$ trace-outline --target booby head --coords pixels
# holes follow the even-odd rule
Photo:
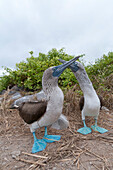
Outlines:
[[[81,63],[76,61],[77,62],[72,63],[70,66],[70,67],[73,72],[77,72],[78,70],[83,71],[85,71],[84,67]]]
[[[68,67],[80,57],[81,56],[78,56],[76,57],[71,60],[66,62],[61,65],[51,67],[46,70],[45,71],[43,75],[42,82],[43,90],[46,91],[44,90],[47,86],[52,87],[59,85],[58,84],[58,79],[59,77],[67,67]]]
[[[83,65],[83,64],[77,61],[76,61],[74,62],[70,65],[68,66],[72,71],[79,82],[80,86],[82,90],[83,92],[84,90],[84,86],[83,88],[84,84],[87,89],[87,85],[93,86],[92,85],[92,84],[89,78]],[[66,63],[67,61],[60,59],[58,60],[62,63]]]

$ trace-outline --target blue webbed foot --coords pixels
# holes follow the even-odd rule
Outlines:
[[[34,143],[32,149],[32,153],[34,153],[42,151],[46,148],[47,143],[42,139],[37,139]]]
[[[77,132],[78,132],[85,135],[91,133],[91,129],[89,127],[85,126],[85,127],[78,129]]]
[[[44,139],[45,142],[50,143],[57,141],[58,141],[62,138],[61,137],[60,135],[44,135],[43,139]]]
[[[104,128],[102,128],[96,125],[92,125],[91,128],[95,131],[99,131],[97,132],[104,133],[108,131],[108,130]]]
[[[52,143],[53,142],[58,141],[62,138],[61,137],[60,135],[48,135],[47,132],[47,127],[45,127],[45,134],[43,138],[44,141],[48,143]]]
[[[34,142],[32,149],[32,153],[34,153],[42,151],[46,148],[47,143],[42,139],[37,139],[35,133],[36,132],[33,132]]]
[[[77,132],[78,132],[85,135],[91,133],[93,131],[88,127],[87,127],[85,123],[85,118],[83,121],[84,127],[77,130]]]

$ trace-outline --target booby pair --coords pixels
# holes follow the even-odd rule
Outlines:
[[[63,106],[64,96],[62,91],[58,86],[58,79],[59,77],[66,68],[80,57],[81,56],[78,56],[69,61],[65,63],[64,64],[49,68],[43,73],[42,82],[43,91],[46,97],[47,101],[33,102],[22,103],[20,106],[15,105],[12,107],[10,108],[17,108],[19,109],[19,113],[20,115],[26,123],[30,124],[30,129],[33,134],[34,138],[34,143],[32,149],[32,153],[35,153],[44,150],[48,142],[49,143],[54,142],[60,140],[61,136],[59,135],[48,135],[47,132],[47,126],[51,125],[58,120],[62,112]],[[36,129],[41,127],[45,127],[45,133],[43,139],[37,139],[35,133]]]
[[[75,62],[68,67],[71,69],[78,81],[82,91],[83,91],[84,97],[85,98],[82,98],[80,102],[80,106],[82,114],[82,118],[84,126],[83,128],[78,129],[78,132],[84,134],[84,135],[87,134],[91,133],[91,128],[94,130],[95,131],[99,131],[97,132],[104,133],[108,131],[108,130],[105,129],[98,126],[97,125],[97,121],[100,109],[100,102],[99,98],[96,93],[96,92],[93,87],[92,83],[89,78],[87,74],[83,65],[79,62]],[[85,116],[93,116],[95,120],[95,125],[92,125],[90,128],[86,126],[85,121]],[[66,63],[66,61],[61,59],[59,59],[60,62],[65,63]]]

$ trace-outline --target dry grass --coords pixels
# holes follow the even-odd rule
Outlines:
[[[51,129],[48,130],[49,134],[57,134],[62,135],[62,140],[58,142],[56,142],[50,147],[48,146],[44,151],[40,153],[36,153],[36,155],[39,155],[43,157],[41,158],[37,158],[32,154],[21,152],[20,156],[19,157],[15,157],[16,161],[20,162],[24,162],[24,166],[25,164],[30,170],[33,169],[37,168],[39,169],[43,167],[43,169],[52,169],[53,166],[55,166],[59,165],[59,169],[61,169],[61,165],[67,163],[67,162],[72,163],[72,166],[76,166],[78,169],[82,166],[84,166],[84,165],[81,161],[81,157],[86,155],[87,156],[88,155],[94,160],[101,162],[102,163],[100,164],[109,169],[109,165],[106,165],[106,159],[108,159],[109,158],[103,156],[102,154],[94,152],[88,145],[87,147],[88,141],[98,141],[102,140],[105,142],[113,144],[113,136],[102,136],[97,133],[97,134],[93,133],[86,136],[77,133],[77,129],[83,126],[82,123],[79,109],[74,112],[72,112],[67,116],[70,122],[70,127],[67,129],[62,131],[58,131]],[[8,139],[8,136],[17,136],[17,132],[18,134],[18,140],[22,135],[25,139],[25,136],[31,136],[29,129],[21,118],[16,110],[12,111],[8,110],[7,112],[7,116],[6,116],[8,124],[8,128],[6,130],[6,125],[3,119],[2,123],[1,121],[2,128],[0,128],[1,130],[0,135],[5,135],[9,141],[9,146],[10,144],[10,139]],[[98,122],[99,126],[103,126],[109,130],[111,129],[112,122],[111,124],[111,117],[113,122],[113,115],[106,115],[106,113],[102,112],[101,112],[99,117],[99,121]],[[93,121],[91,118],[87,118],[86,122],[89,127],[92,125]],[[44,133],[44,129],[42,127],[38,133],[38,137],[41,138]],[[86,141],[86,144],[84,144],[84,141]],[[32,143],[30,147],[29,145],[28,145],[31,149]],[[43,158],[44,155],[47,158]],[[24,150],[24,148],[21,149]]]
[[[77,126],[74,129],[75,132],[75,129],[78,129],[78,127],[81,123],[81,114],[79,108],[79,104],[80,94],[76,91],[79,91],[80,90],[78,86],[75,85],[73,88],[74,89],[68,90],[68,91],[65,95],[64,102],[63,113],[67,116],[68,116],[69,121],[74,123],[73,127]],[[10,101],[11,102],[12,102],[9,97],[8,95],[9,91],[9,88],[3,96],[2,95],[3,99],[1,103],[0,110],[0,120],[2,125],[2,123],[7,127],[4,129],[8,129],[9,127],[10,122],[8,120],[12,112],[12,111],[8,109]],[[107,91],[103,91],[103,89],[101,88],[99,89],[98,89],[97,93],[101,94],[102,98],[103,96],[104,105],[109,109],[113,109],[113,94],[111,92]],[[88,117],[87,119],[86,117],[86,121],[91,123],[92,125],[93,121],[92,118]],[[17,115],[17,111],[15,110],[13,113],[15,112],[16,116]],[[108,78],[107,81],[109,80]]]
[[[103,97],[104,101],[104,105],[109,109],[113,109],[113,72],[112,74],[105,78],[107,79],[103,80],[103,88],[102,86],[97,89],[97,93],[101,95]]]
[[[20,156],[19,157],[15,157],[16,161],[24,162],[30,170],[33,169],[40,169],[38,168],[45,169],[51,169],[56,163],[59,167],[59,169],[63,169],[62,168],[60,163],[63,163],[70,162],[79,169],[82,167],[85,169],[85,167],[80,158],[81,158],[82,155],[87,155],[91,157],[95,160],[97,161],[97,160],[101,162],[101,164],[104,168],[109,170],[109,166],[106,162],[106,158],[102,155],[94,152],[87,146],[87,142],[84,146],[83,141],[88,141],[94,140],[99,141],[100,139],[104,141],[105,142],[113,144],[113,137],[108,135],[107,138],[105,134],[105,136],[101,136],[98,134],[93,133],[86,136],[77,133],[77,129],[78,129],[83,126],[82,123],[81,119],[81,115],[78,104],[79,102],[80,95],[77,93],[78,87],[75,86],[74,88],[68,91],[65,95],[65,99],[63,113],[64,114],[68,117],[70,123],[70,127],[66,130],[56,132],[56,130],[49,129],[49,133],[52,134],[58,134],[62,135],[62,140],[53,144],[57,147],[53,147],[51,148],[49,147],[39,154],[42,156],[44,156],[47,158],[37,158],[31,154],[30,156],[28,153],[21,152]],[[26,133],[29,137],[30,134],[29,129],[24,122],[20,117],[17,110],[8,110],[7,108],[8,90],[4,95],[4,99],[1,106],[0,115],[0,135],[4,135],[5,134],[7,138],[9,134],[13,136],[18,132],[18,137],[19,139],[19,135],[25,137]],[[101,126],[109,130],[112,128],[113,119],[113,115],[109,114],[109,115],[104,112],[106,111],[101,111],[99,116],[99,120],[98,122],[99,126]],[[113,100],[111,93],[107,92],[103,92],[101,96],[107,96],[108,94],[108,99],[106,103],[107,108],[112,108],[113,106],[109,104],[111,103],[109,102]],[[94,123],[93,119],[88,117],[87,119],[86,117],[86,122],[89,127]],[[41,128],[39,134],[38,132],[38,137],[42,138],[42,133],[43,135],[45,129]],[[97,169],[101,168],[96,164],[91,164]]]

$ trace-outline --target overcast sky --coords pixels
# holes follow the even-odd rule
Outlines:
[[[34,56],[37,57],[39,52],[46,53],[53,48],[59,49],[65,46],[65,52],[71,55],[77,55],[85,53],[85,61],[93,63],[95,59],[100,58],[104,54],[108,54],[109,51],[113,51],[113,0],[0,0],[0,71],[3,65],[14,69],[15,64],[26,59],[28,56],[30,58],[29,51],[34,51]]]

